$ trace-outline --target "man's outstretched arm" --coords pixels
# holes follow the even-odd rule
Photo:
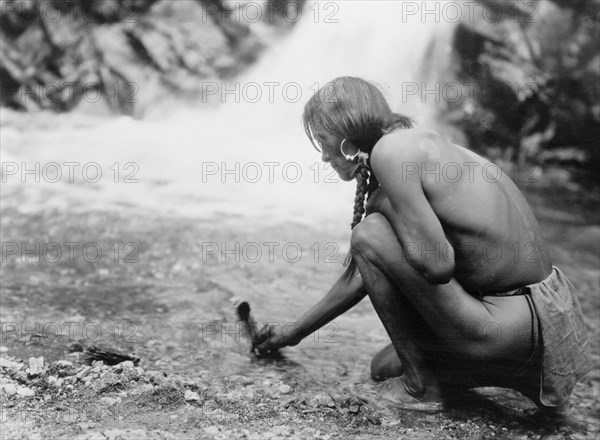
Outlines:
[[[351,308],[363,299],[367,294],[362,278],[355,263],[352,260],[348,267],[324,297],[304,314],[293,327],[287,326],[286,331],[281,327],[276,329],[264,327],[261,331],[262,335],[266,340],[256,347],[260,353],[265,353],[278,348],[296,345],[303,339]]]

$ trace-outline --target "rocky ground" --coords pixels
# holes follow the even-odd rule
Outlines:
[[[162,217],[158,214],[93,212],[67,213],[56,210],[21,211],[16,197],[3,201],[2,242],[29,243],[48,241],[96,242],[108,249],[111,243],[138,243],[136,264],[114,263],[113,254],[92,264],[80,257],[55,263],[23,261],[19,257],[3,255],[1,371],[2,423],[1,438],[155,439],[182,438],[305,438],[530,439],[596,439],[600,430],[598,417],[600,382],[598,338],[591,337],[595,368],[575,389],[572,416],[567,420],[549,420],[540,415],[533,404],[514,391],[491,388],[475,390],[470,398],[436,415],[391,411],[376,404],[368,370],[370,357],[387,343],[385,334],[367,300],[336,321],[335,326],[272,359],[255,359],[249,352],[248,342],[240,335],[231,303],[248,298],[258,321],[290,322],[321,296],[340,271],[340,266],[306,257],[294,264],[278,259],[256,263],[225,261],[222,255],[202,260],[201,240],[230,243],[256,241],[297,242],[307,253],[314,243],[345,242],[348,233],[293,224],[263,225],[236,218],[220,222]],[[600,299],[598,295],[598,226],[593,222],[597,201],[556,194],[530,194],[556,261],[576,283],[591,335],[598,335]],[[93,345],[141,357],[136,367],[131,361],[111,366],[89,361],[82,350]]]

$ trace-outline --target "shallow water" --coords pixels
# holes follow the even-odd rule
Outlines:
[[[444,52],[450,26],[403,15],[400,2],[370,2],[368,9],[363,2],[329,3],[334,10],[323,10],[324,3],[308,3],[305,16],[289,36],[266,52],[259,63],[227,86],[217,83],[219,90],[210,103],[149,109],[147,119],[41,114],[23,116],[3,109],[1,139],[3,168],[15,173],[3,176],[2,204],[15,210],[12,215],[28,215],[38,219],[25,228],[37,238],[68,241],[75,235],[91,241],[95,225],[86,225],[74,233],[71,219],[111,217],[120,222],[139,217],[179,219],[183,222],[218,223],[220,227],[189,239],[199,242],[248,244],[247,234],[253,235],[252,243],[276,242],[280,244],[302,242],[305,254],[315,259],[313,244],[318,241],[319,261],[334,252],[346,253],[354,185],[341,183],[331,168],[322,163],[303,133],[300,122],[303,104],[318,86],[339,75],[355,75],[378,82],[397,111],[403,111],[423,123],[432,118],[432,109],[416,100],[410,104],[397,97],[404,83],[424,79],[420,71],[426,51],[437,41]],[[104,322],[114,300],[130,305],[126,298],[138,298],[136,309],[125,318],[152,327],[156,321],[170,329],[182,323],[231,318],[231,296],[249,298],[262,315],[295,320],[300,310],[281,317],[289,302],[306,308],[322,295],[341,270],[340,264],[319,266],[320,262],[294,267],[293,280],[304,280],[311,271],[320,283],[299,303],[290,291],[280,292],[284,301],[273,301],[274,286],[265,286],[263,279],[234,265],[224,273],[221,265],[202,282],[206,285],[193,290],[166,282],[140,288],[138,271],[128,274],[136,279],[119,278],[126,286],[109,299],[98,302],[76,287],[71,294],[80,296],[71,314],[90,320],[94,316]],[[274,272],[272,263],[263,268],[263,276],[290,288],[288,266]],[[39,298],[39,305],[51,306],[58,320],[64,292]],[[328,369],[338,375],[339,359],[322,355],[314,368]],[[230,341],[214,346],[215,363],[206,365],[210,370],[221,363],[220,356],[231,353]],[[171,312],[157,320],[149,312],[154,301],[163,303]],[[245,93],[255,84],[260,92],[268,92],[270,83],[274,93],[255,102]],[[362,314],[342,320],[349,327],[365,325]],[[180,237],[176,237],[161,250],[176,256]],[[196,361],[190,352],[177,353],[179,362],[188,366]],[[297,349],[298,359],[314,357],[315,347]],[[432,75],[443,78],[446,59],[441,59]],[[98,276],[97,289],[114,288],[104,276]],[[117,236],[132,233],[129,226],[114,226]],[[63,219],[48,235],[52,214]],[[83,271],[87,278],[102,270],[92,265]],[[266,226],[279,227],[286,236],[285,241]],[[156,240],[164,231],[151,229],[147,232]],[[197,329],[179,330],[190,334],[209,330]],[[237,87],[241,95],[222,93]],[[79,283],[74,273],[66,277],[72,283]],[[139,250],[143,254],[153,243],[145,243]],[[378,324],[372,316],[367,320],[374,329]],[[316,349],[332,346],[316,341]],[[239,362],[246,366],[248,357],[244,353]],[[39,170],[28,175],[24,169]],[[238,279],[230,276],[239,270]],[[154,337],[158,330],[148,330]]]

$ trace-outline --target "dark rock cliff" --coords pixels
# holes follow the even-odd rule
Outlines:
[[[195,96],[202,92],[202,79],[229,77],[254,60],[264,44],[253,31],[255,23],[244,20],[244,14],[229,8],[220,0],[2,0],[0,4],[1,45],[0,62],[1,104],[23,110],[45,109],[71,110],[84,98],[88,102],[101,99],[114,110],[132,115],[164,94]],[[282,19],[282,12],[289,2],[301,7],[301,1],[276,0],[262,7],[260,21],[266,26],[290,27],[294,22]],[[237,2],[237,8],[243,8],[243,3]]]

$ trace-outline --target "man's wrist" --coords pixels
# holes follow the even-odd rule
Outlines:
[[[292,346],[297,345],[303,338],[302,334],[303,330],[299,323],[296,322],[288,324],[284,330],[284,335],[285,341],[287,345]]]

